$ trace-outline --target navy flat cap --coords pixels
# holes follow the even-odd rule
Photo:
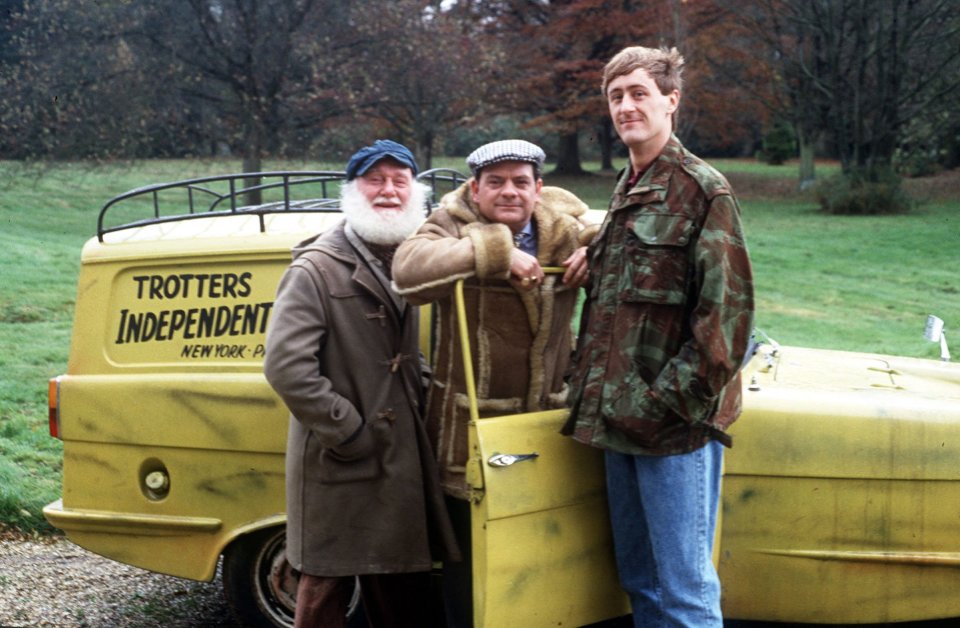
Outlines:
[[[391,140],[376,140],[373,145],[367,146],[357,151],[350,159],[346,168],[347,181],[351,180],[366,173],[375,163],[385,158],[391,158],[408,167],[412,170],[415,177],[418,173],[418,167],[411,151],[404,146]]]

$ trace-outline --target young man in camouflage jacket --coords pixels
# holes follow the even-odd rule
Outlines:
[[[589,249],[590,276],[571,380],[571,417],[563,431],[581,442],[604,449],[611,520],[620,579],[632,602],[635,626],[722,626],[719,581],[711,559],[720,485],[723,446],[732,444],[725,430],[738,416],[741,405],[740,369],[752,330],[753,296],[751,268],[741,228],[738,204],[724,176],[685,149],[673,133],[673,117],[679,105],[683,59],[677,51],[630,47],[615,56],[605,67],[602,87],[615,128],[630,151],[630,165],[621,173],[605,223]]]

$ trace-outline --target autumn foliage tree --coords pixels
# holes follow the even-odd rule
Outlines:
[[[302,156],[328,137],[341,149],[385,134],[409,143],[427,166],[440,139],[454,131],[520,120],[531,135],[554,134],[558,172],[581,173],[580,142],[587,137],[607,169],[623,151],[615,139],[599,85],[603,64],[628,45],[676,46],[688,61],[677,132],[688,147],[706,156],[752,154],[769,126],[786,120],[797,131],[802,164],[813,164],[813,147],[826,144],[848,170],[878,171],[907,159],[960,160],[960,16],[951,0],[457,0],[177,0],[72,2],[68,0],[0,0],[0,154],[5,158],[95,158],[242,154],[246,170],[257,170],[264,155]]]
[[[686,62],[684,89],[678,122],[678,134],[688,146],[705,155],[752,156],[761,138],[761,132],[772,116],[769,102],[772,97],[771,82],[772,68],[764,57],[741,43],[750,35],[742,27],[740,13],[712,0],[684,1],[673,21],[679,22],[677,33]]]
[[[0,68],[0,142],[7,156],[27,158],[39,155],[63,158],[101,156],[108,151],[122,155],[134,153],[150,132],[138,113],[140,106],[129,106],[131,102],[152,100],[152,92],[137,89],[144,77],[118,33],[124,26],[123,15],[111,5],[92,4],[85,12],[75,12],[67,0],[45,0],[26,5],[9,2],[4,18],[5,62]],[[73,53],[80,46],[89,52],[83,55]],[[106,23],[115,24],[116,28],[102,29]]]
[[[610,162],[610,126],[603,123],[606,107],[599,91],[602,68],[615,52],[629,43],[650,36],[654,12],[647,3],[635,3],[628,0],[562,0],[546,3],[532,1],[509,3],[514,10],[496,12],[489,21],[491,34],[506,40],[512,57],[508,75],[496,104],[503,109],[525,112],[529,117],[525,124],[558,133],[559,143],[556,173],[582,174],[579,150],[579,135],[586,130],[599,139],[606,164]]]
[[[737,81],[741,72],[727,71],[734,61],[724,64],[716,55],[737,17],[712,0],[668,0],[653,3],[627,0],[564,0],[551,2],[506,3],[515,10],[499,12],[493,21],[498,35],[508,39],[513,56],[511,87],[499,102],[507,108],[528,113],[528,126],[554,130],[560,138],[556,172],[574,174],[582,172],[578,142],[584,132],[599,145],[603,168],[610,169],[615,138],[600,87],[603,67],[609,59],[627,45],[676,46],[688,60],[678,134],[698,147],[729,152],[742,151],[764,110],[750,98],[747,87]]]

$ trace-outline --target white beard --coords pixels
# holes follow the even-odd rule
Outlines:
[[[384,245],[398,244],[416,231],[425,219],[425,204],[429,188],[424,184],[413,181],[407,202],[402,206],[401,211],[377,211],[373,205],[357,188],[356,181],[350,181],[341,186],[341,208],[349,225],[362,240],[375,244]]]

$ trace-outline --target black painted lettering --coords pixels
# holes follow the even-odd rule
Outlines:
[[[127,320],[127,332],[125,336],[125,342],[140,342],[140,329],[142,325],[143,317],[143,313],[138,314],[131,314]]]
[[[170,327],[169,338],[173,339],[184,326],[186,318],[186,312],[183,310],[173,310],[170,314]]]
[[[216,324],[214,330],[214,335],[221,336],[228,334],[233,323],[230,308],[226,306],[221,306],[216,308],[217,312],[216,317]]]
[[[143,325],[141,334],[138,342],[146,342],[154,339],[157,329],[157,315],[153,312],[145,312],[143,318]]]
[[[239,278],[240,289],[237,295],[241,298],[245,298],[251,295],[252,289],[250,283],[252,277],[252,273],[248,271],[241,274]]]
[[[164,280],[163,289],[164,298],[169,299],[173,299],[178,297],[180,292],[180,278],[176,275],[170,275]]]
[[[171,312],[170,310],[162,310],[157,317],[157,327],[155,336],[157,341],[161,341],[170,339],[170,336],[165,336],[165,330],[169,325],[169,320]]]
[[[242,306],[244,309],[244,313],[242,317],[240,333],[242,335],[254,333],[257,321],[258,313],[260,309],[260,304],[249,304]]]
[[[189,298],[191,285],[194,275],[190,273],[185,273],[180,275],[180,278],[182,282],[182,296],[185,298]]]
[[[204,308],[200,310],[200,318],[197,336],[201,338],[213,336],[213,331],[216,313],[214,308]]]
[[[237,298],[236,288],[238,281],[238,276],[233,273],[226,273],[223,277],[224,280],[223,285],[223,297]]]
[[[150,276],[149,289],[149,299],[162,299],[162,288],[163,280],[162,276],[154,275]]]
[[[231,311],[231,323],[229,331],[229,336],[237,336],[241,333],[238,329],[238,324],[242,323],[243,315],[244,305],[234,305]]]
[[[144,282],[149,281],[149,276],[134,276],[133,278],[137,285],[137,294],[136,298],[139,300],[143,298]]]
[[[205,274],[198,274],[196,276],[198,280],[197,297],[202,297],[206,296],[206,285],[209,275]]]
[[[197,323],[198,308],[192,308],[186,311],[186,321],[184,326],[183,337],[185,339],[193,339],[195,336],[194,328]]]
[[[209,277],[210,281],[208,291],[209,296],[212,298],[223,298],[223,275],[216,274]]]
[[[266,333],[268,321],[274,302],[265,302],[260,304],[262,313],[258,333]]]
[[[124,344],[123,333],[125,327],[128,313],[128,309],[121,309],[121,317],[116,339],[114,344]]]

